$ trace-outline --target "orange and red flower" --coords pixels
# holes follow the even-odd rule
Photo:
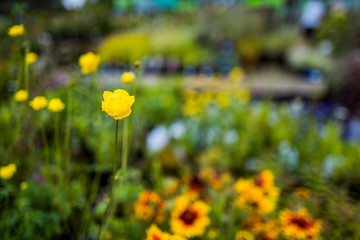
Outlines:
[[[164,218],[164,214],[163,213],[165,205],[165,202],[161,199],[160,195],[154,192],[148,191],[143,191],[139,196],[139,197],[134,206],[135,212],[136,217],[141,220],[144,221],[149,221],[162,222]]]
[[[290,239],[302,240],[317,239],[321,230],[321,220],[315,220],[310,216],[305,208],[304,208],[297,212],[294,212],[287,209],[282,211],[279,216],[283,230],[283,234]]]

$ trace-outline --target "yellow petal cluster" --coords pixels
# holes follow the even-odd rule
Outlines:
[[[305,240],[306,239],[318,239],[319,234],[321,230],[321,220],[315,220],[310,216],[305,208],[299,210],[301,211],[296,212],[286,209],[280,212],[279,218],[283,229],[283,234],[289,239]]]
[[[22,36],[25,32],[25,28],[24,28],[23,24],[19,25],[15,25],[11,27],[8,31],[8,35],[12,37],[18,37]]]
[[[303,187],[300,187],[296,189],[294,193],[296,197],[302,200],[304,200],[310,197],[311,195],[311,190],[307,188]]]
[[[197,236],[202,236],[205,232],[206,228],[210,223],[210,219],[208,215],[210,208],[207,204],[200,200],[193,201],[188,195],[183,195],[176,198],[174,208],[171,214],[171,218],[170,223],[171,229],[174,233],[185,237],[190,238]]]
[[[27,100],[28,98],[28,92],[25,90],[20,90],[16,92],[14,97],[15,99],[15,101],[19,102],[23,102]]]
[[[255,239],[253,235],[249,232],[244,230],[240,230],[242,231],[238,231],[236,234],[236,238],[234,239],[239,240],[253,240]]]
[[[48,100],[43,96],[38,96],[33,99],[33,100],[29,102],[29,105],[36,111],[42,110],[44,108],[48,105]]]
[[[132,83],[135,79],[135,74],[132,72],[124,72],[121,77],[121,79],[123,83],[128,84]]]
[[[113,92],[107,91],[103,92],[102,111],[106,112],[109,116],[114,118],[116,120],[122,119],[130,115],[131,111],[131,107],[133,104],[135,100],[134,96],[129,96],[128,92],[124,90],[120,89],[118,89]]]
[[[253,214],[248,220],[245,225],[246,227],[247,225],[247,230],[251,230],[251,233],[256,236],[261,236],[262,238],[260,239],[273,240],[278,240],[281,232],[281,228],[280,225],[277,220],[269,220],[265,218],[263,218],[259,215],[257,214]]]
[[[80,64],[82,74],[86,75],[92,73],[96,71],[100,62],[100,57],[92,52],[88,52],[88,53],[81,55],[79,59],[79,66]]]
[[[61,101],[62,100],[58,98],[54,98],[52,99],[51,99],[48,105],[48,110],[52,111],[53,112],[58,112],[62,111],[65,107],[65,104]]]
[[[37,60],[38,55],[34,52],[29,52],[26,56],[26,63],[29,65],[34,64]]]
[[[280,189],[274,186],[274,177],[271,171],[265,169],[258,177],[254,179],[240,179],[236,181],[233,187],[234,191],[238,194],[237,198],[235,200],[235,204],[238,208],[253,212],[260,214],[264,214],[271,213],[274,209],[276,205],[278,198]]]
[[[159,223],[163,221],[164,219],[163,210],[164,212],[165,202],[161,199],[160,195],[155,192],[148,191],[144,191],[140,193],[138,200],[134,203],[135,214],[138,219],[148,222],[153,220]]]
[[[144,240],[186,240],[186,239],[178,235],[172,235],[168,233],[164,232],[163,232],[155,225],[151,225],[151,227],[145,232],[147,232],[146,239]]]
[[[3,167],[0,167],[0,178],[6,180],[11,179],[15,173],[17,169],[17,166],[13,163],[12,163],[8,165]]]

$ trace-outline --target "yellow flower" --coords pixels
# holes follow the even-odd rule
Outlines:
[[[265,170],[260,173],[260,174],[255,180],[255,184],[260,187],[264,189],[266,189],[271,188],[274,184],[274,177],[273,173],[269,170]]]
[[[23,25],[23,24],[19,25],[15,25],[11,27],[8,31],[8,35],[12,37],[18,37],[23,35],[25,31],[25,29]]]
[[[82,74],[86,75],[95,72],[97,69],[100,61],[100,57],[91,52],[88,52],[88,53],[81,55],[79,59],[79,65],[81,66],[81,70]]]
[[[283,229],[283,233],[287,238],[292,239],[302,240],[309,239],[317,239],[319,234],[321,230],[321,220],[313,220],[305,208],[304,208],[297,212],[293,212],[287,209],[280,212],[279,218]]]
[[[30,65],[36,62],[37,61],[37,57],[38,57],[36,53],[34,52],[29,52],[26,57],[26,62],[29,66]]]
[[[102,101],[102,111],[105,111],[109,116],[114,118],[116,120],[122,119],[130,115],[131,111],[131,107],[135,100],[134,96],[129,96],[128,92],[124,91],[126,90],[117,89],[113,93],[109,91],[104,91],[103,96],[104,101]]]
[[[278,198],[280,190],[274,185],[274,177],[271,171],[266,170],[261,173],[257,178],[253,179],[240,179],[234,183],[234,191],[239,195],[235,200],[236,207],[252,211],[260,214],[264,214],[269,213],[273,211],[276,205]]]
[[[170,225],[173,232],[176,234],[189,238],[197,236],[202,236],[204,233],[206,228],[210,223],[210,219],[208,216],[208,212],[210,211],[210,207],[206,204],[200,200],[192,201],[188,195],[178,196],[175,201],[175,205],[171,215]]]
[[[122,75],[121,79],[123,83],[128,84],[132,83],[135,79],[135,74],[132,72],[124,72]]]
[[[11,179],[15,173],[17,169],[16,165],[13,163],[12,163],[8,165],[3,167],[0,167],[0,178],[6,180]]]
[[[309,198],[311,194],[311,192],[308,188],[302,187],[300,187],[296,189],[294,194],[295,194],[296,197],[303,200]]]
[[[20,90],[16,92],[14,97],[15,99],[15,101],[19,102],[23,102],[27,100],[28,98],[28,92],[25,90]]]
[[[51,99],[48,105],[48,110],[52,111],[53,112],[58,112],[62,111],[65,107],[65,104],[61,101],[62,100],[58,98],[54,98],[52,99]]]
[[[28,187],[28,183],[26,182],[22,182],[20,185],[20,189],[23,191],[25,191]]]
[[[29,105],[36,111],[42,110],[44,108],[48,105],[48,100],[43,96],[38,96],[33,99],[33,100],[29,102]]]
[[[151,227],[145,232],[147,232],[146,239],[144,240],[186,240],[186,239],[180,236],[176,235],[171,235],[165,232],[163,232],[155,225],[151,225]]]
[[[243,230],[239,231],[236,234],[236,240],[253,240],[255,239],[253,235],[250,232]]]
[[[164,218],[162,211],[164,210],[165,204],[165,203],[157,193],[149,191],[144,191],[142,192],[141,192],[138,199],[134,205],[135,213],[135,214],[137,218],[143,221],[150,221],[154,220],[157,222],[161,222]]]
[[[265,220],[261,218],[261,216],[255,214],[248,218],[247,223],[244,225],[255,235],[260,236],[262,237],[258,239],[275,240],[277,240],[280,233],[280,227],[277,221],[272,220],[270,221],[265,221]]]

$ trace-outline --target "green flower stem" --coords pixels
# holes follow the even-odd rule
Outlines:
[[[51,173],[50,172],[49,154],[49,150],[48,143],[46,136],[45,126],[42,114],[42,112],[40,112],[40,120],[41,130],[42,140],[44,147],[44,154],[46,169],[47,174]]]
[[[99,228],[97,236],[97,240],[100,240],[103,232],[103,227],[106,222],[107,216],[111,206],[113,199],[113,192],[116,179],[117,166],[118,156],[118,130],[119,120],[116,120],[115,135],[115,157],[113,163],[113,174],[112,179],[109,196],[109,202],[108,204],[105,212],[100,225]]]
[[[24,74],[25,86],[25,90],[28,91],[29,91],[29,66],[26,60],[27,56],[29,52],[29,43],[27,42],[26,41],[25,46],[24,60]]]
[[[55,155],[57,162],[58,167],[60,168],[61,178],[62,180],[63,174],[63,163],[61,159],[60,143],[59,128],[59,113],[55,113],[55,120],[54,124],[55,136]]]
[[[64,141],[65,151],[66,165],[65,167],[68,174],[70,174],[69,170],[70,168],[70,143],[71,127],[72,115],[72,111],[73,103],[72,105],[73,92],[73,88],[72,85],[68,91],[67,102],[67,114],[65,132]]]
[[[119,183],[115,189],[122,190],[126,177],[126,172],[128,159],[129,151],[129,118],[125,118],[124,121],[123,128],[123,132],[122,153],[122,165],[120,173],[119,182]],[[107,219],[106,223],[105,221],[104,232],[107,228],[109,223],[114,216],[116,210],[117,204],[117,200],[118,194],[116,194],[113,199]]]

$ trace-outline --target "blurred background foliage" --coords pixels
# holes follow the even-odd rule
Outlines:
[[[142,60],[142,77],[138,92],[135,127],[130,157],[130,171],[126,187],[118,193],[120,206],[110,227],[113,236],[122,236],[128,239],[143,239],[147,224],[123,217],[133,213],[131,207],[142,190],[150,188],[161,193],[166,178],[182,179],[208,166],[229,172],[234,176],[252,176],[264,169],[271,169],[276,177],[276,183],[282,190],[278,208],[304,204],[313,214],[324,221],[322,239],[360,239],[360,176],[358,172],[360,165],[359,134],[357,122],[359,117],[360,67],[359,39],[360,33],[359,8],[351,8],[345,12],[327,11],[313,39],[305,39],[297,21],[304,1],[269,1],[265,6],[259,1],[227,1],[233,4],[221,4],[217,1],[179,1],[176,6],[162,0],[163,8],[152,4],[148,11],[129,1],[88,1],[80,8],[66,9],[60,1],[31,1],[21,2],[5,1],[1,3],[0,34],[0,159],[14,162],[20,167],[9,184],[0,181],[0,207],[9,204],[6,211],[0,210],[0,219],[7,219],[11,239],[69,239],[72,233],[79,232],[83,208],[90,193],[90,186],[97,173],[101,173],[99,195],[104,195],[111,170],[113,135],[113,120],[102,115],[99,120],[99,97],[92,93],[91,78],[81,76],[78,66],[78,55],[91,50],[100,55],[102,65],[96,77],[102,90],[119,88],[121,72],[138,59]],[[48,97],[59,97],[65,100],[70,89],[74,91],[73,106],[74,111],[71,130],[71,199],[65,194],[63,185],[59,196],[54,196],[52,187],[46,181],[40,160],[42,145],[38,116],[26,106],[12,102],[15,82],[16,42],[7,36],[8,27],[20,22],[26,25],[26,37],[33,51],[38,53],[39,59],[30,73],[32,97],[42,93]],[[204,78],[204,86],[208,81],[207,76],[217,75],[220,86],[232,69],[240,65],[246,74],[244,84],[251,97],[249,102],[232,98],[226,107],[212,100],[199,114],[191,116],[184,114],[184,106],[188,100],[185,93],[194,76]],[[264,98],[255,91],[256,75],[269,68],[271,73],[278,69],[287,74],[280,86],[292,81],[289,76],[301,77],[301,82],[326,85],[321,97],[303,97],[300,93],[284,99],[269,90],[271,98]],[[95,233],[107,201],[98,196],[92,209],[96,218],[89,218],[89,232]],[[213,217],[214,224],[227,221],[222,214],[222,192],[210,192],[215,199]],[[292,195],[297,187],[306,187],[312,190],[312,197],[302,203]],[[51,114],[44,112],[47,139],[53,139],[53,119]],[[51,179],[58,180],[60,176],[56,168],[51,170]],[[17,131],[17,119],[22,119],[21,132]],[[271,84],[269,79],[272,75],[265,71],[265,82]],[[61,122],[61,136],[64,135],[65,122]],[[8,145],[17,142],[9,152]],[[48,143],[54,150],[54,141]],[[66,111],[60,115],[65,120]],[[25,180],[29,186],[23,187]]]

